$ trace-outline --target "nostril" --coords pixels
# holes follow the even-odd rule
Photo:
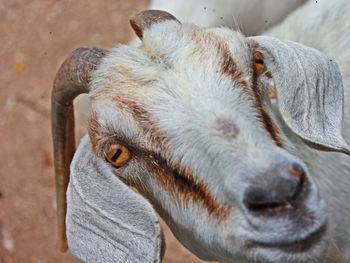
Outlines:
[[[294,202],[300,195],[303,189],[306,185],[307,184],[305,171],[304,170],[301,166],[295,163],[294,162],[289,170],[290,174],[291,174],[299,179],[299,181],[294,193],[290,201]]]
[[[291,208],[293,207],[292,203],[288,202],[279,203],[275,203],[271,202],[272,203],[258,204],[249,204],[248,208],[252,211],[264,213],[266,211],[270,211],[276,213],[280,212],[283,208]]]
[[[289,170],[290,174],[291,174],[296,177],[299,178],[304,175],[305,175],[304,169],[297,163],[293,163],[290,167]]]
[[[245,192],[243,203],[248,210],[249,211],[258,215],[275,215],[281,211],[287,209],[296,209],[301,205],[303,197],[305,197],[307,191],[306,189],[307,181],[306,174],[302,166],[296,163],[292,163],[289,168],[273,169],[258,176],[254,180]]]

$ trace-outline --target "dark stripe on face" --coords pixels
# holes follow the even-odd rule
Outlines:
[[[263,98],[262,89],[258,82],[259,72],[256,67],[254,63],[255,63],[255,57],[259,57],[263,61],[263,53],[259,50],[260,46],[255,42],[253,42],[253,52],[254,54],[252,60],[253,73],[252,76],[252,88],[255,99],[255,104],[254,106],[258,114],[258,119],[262,122],[263,126],[277,146],[283,147],[283,143],[281,138],[279,134],[280,134],[280,130],[278,126],[274,122],[269,114],[267,109],[263,102]]]
[[[220,58],[220,73],[223,75],[229,76],[230,77],[232,81],[234,81],[236,85],[242,88],[244,92],[247,92],[246,88],[248,86],[246,82],[243,77],[243,73],[238,70],[235,62],[232,57],[231,53],[229,49],[226,45],[219,42],[218,47],[217,45],[218,55]]]
[[[199,203],[207,210],[209,215],[214,216],[220,222],[226,219],[230,214],[232,210],[232,206],[220,204],[209,194],[206,186],[197,179],[194,179],[192,173],[182,168],[178,165],[174,165],[178,168],[170,168],[162,157],[158,155],[149,155],[149,158],[146,158],[147,167],[148,171],[156,176],[156,178],[167,191],[176,199],[180,206],[185,205],[190,201]]]
[[[157,146],[157,148],[164,149],[169,145],[169,141],[163,134],[158,131],[158,125],[157,121],[151,118],[151,114],[146,110],[142,103],[138,103],[136,98],[126,98],[124,95],[123,98],[119,97],[114,100],[123,108],[127,109],[133,116],[135,120],[139,123],[141,128],[145,131],[145,133],[149,135],[148,139],[152,145]]]
[[[221,59],[220,70],[221,74],[229,76],[235,83],[235,86],[242,88],[242,89],[247,96],[249,100],[253,101],[253,104],[256,111],[259,119],[262,123],[265,130],[266,130],[277,146],[283,147],[282,140],[279,135],[280,131],[278,127],[274,122],[268,112],[266,107],[263,102],[263,95],[260,88],[258,81],[259,72],[266,75],[268,78],[272,77],[270,72],[266,71],[266,70],[262,72],[256,68],[254,63],[256,63],[255,59],[258,58],[258,62],[263,62],[263,53],[260,49],[260,47],[257,42],[253,41],[250,45],[252,50],[254,54],[252,58],[252,65],[253,71],[251,78],[252,82],[251,85],[252,89],[250,89],[250,85],[243,79],[243,73],[238,70],[236,64],[231,55],[230,51],[226,45],[219,42],[217,48],[219,52],[218,53]]]
[[[276,145],[280,147],[283,147],[282,139],[280,138],[279,133],[280,131],[278,127],[273,121],[268,112],[265,105],[264,106],[261,99],[261,101],[257,101],[261,98],[259,98],[260,95],[254,91],[255,95],[256,93],[257,102],[257,106],[259,114],[259,118],[263,124],[263,126],[267,131],[272,139],[273,139]]]
[[[155,177],[160,184],[174,199],[181,206],[185,206],[191,201],[200,205],[207,210],[209,215],[213,216],[220,222],[226,219],[231,212],[232,206],[218,203],[213,196],[209,194],[206,186],[201,182],[193,177],[192,173],[177,164],[170,167],[165,159],[162,158],[166,153],[163,147],[158,146],[164,141],[168,141],[157,128],[156,122],[151,120],[148,112],[141,105],[137,105],[133,100],[133,110],[135,119],[142,122],[147,121],[147,126],[141,125],[150,130],[153,138],[152,143],[155,149],[160,149],[159,153],[151,152],[145,149],[141,149],[136,145],[129,141],[120,141],[115,138],[115,131],[111,130],[111,127],[101,127],[95,113],[90,116],[94,117],[89,121],[89,133],[95,154],[104,160],[104,149],[111,144],[116,143],[121,144],[128,148],[132,157],[140,162],[145,162],[148,172]],[[135,187],[138,191],[148,197],[152,194],[151,190],[144,189],[145,186],[142,182],[142,178],[139,178],[135,181],[129,181],[125,183]]]

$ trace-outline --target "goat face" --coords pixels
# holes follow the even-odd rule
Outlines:
[[[128,150],[129,161],[119,168],[109,165],[117,177],[146,197],[171,228],[176,237],[195,254],[206,260],[225,260],[237,258],[270,262],[319,262],[326,252],[328,244],[326,204],[320,197],[316,186],[306,165],[299,157],[297,149],[292,142],[302,140],[317,148],[347,152],[337,129],[342,119],[342,105],[333,105],[330,98],[325,114],[339,114],[339,121],[329,120],[328,116],[318,116],[316,98],[302,98],[310,81],[326,77],[335,90],[330,91],[319,82],[313,84],[336,100],[342,96],[342,84],[336,65],[321,53],[294,43],[284,42],[270,38],[246,38],[238,32],[223,28],[205,29],[173,20],[165,20],[142,30],[142,44],[138,47],[120,45],[115,48],[103,59],[92,77],[89,95],[92,102],[92,112],[89,124],[89,134],[95,154],[106,161],[112,145],[120,145]],[[273,104],[268,95],[271,85],[277,89],[278,109],[273,110]],[[314,61],[331,69],[329,74],[311,67]],[[307,59],[299,58],[301,52],[312,54]],[[303,110],[309,106],[309,113]],[[311,56],[313,62],[307,62]]]
[[[139,47],[120,45],[109,52],[94,48],[80,48],[64,62],[56,76],[52,97],[54,150],[58,194],[59,232],[65,249],[65,197],[70,159],[74,151],[74,141],[72,115],[72,101],[77,94],[88,91],[92,102],[92,112],[89,124],[89,133],[92,149],[83,141],[71,165],[72,178],[68,192],[68,232],[74,240],[76,231],[72,222],[85,215],[81,206],[73,203],[82,201],[90,207],[86,211],[97,213],[84,198],[74,181],[83,174],[92,179],[94,174],[115,174],[115,189],[125,189],[117,193],[125,201],[117,206],[124,219],[132,219],[132,227],[125,227],[128,222],[119,222],[125,236],[136,234],[140,238],[133,208],[145,206],[138,214],[143,216],[139,221],[146,222],[148,217],[156,225],[155,216],[145,200],[124,185],[132,186],[148,199],[183,244],[201,258],[208,260],[226,260],[239,259],[263,262],[320,262],[327,251],[329,240],[325,202],[320,198],[315,184],[306,163],[302,161],[300,149],[305,149],[307,144],[318,149],[350,153],[341,135],[343,90],[341,78],[337,65],[329,58],[316,50],[291,42],[265,37],[246,38],[239,33],[224,28],[204,29],[188,24],[182,24],[168,13],[147,11],[137,15],[131,22],[142,42]],[[104,195],[103,205],[93,193],[92,200],[103,210],[111,195]],[[140,249],[140,240],[132,239],[125,241],[124,249],[133,244]],[[270,100],[268,95],[272,85],[275,89],[277,100]],[[124,204],[129,199],[136,204],[130,208]],[[83,182],[83,186],[90,186],[89,182]]]

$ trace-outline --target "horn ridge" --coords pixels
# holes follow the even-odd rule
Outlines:
[[[63,105],[67,105],[72,102],[73,99],[80,94],[84,93],[88,93],[88,85],[90,78],[91,72],[95,70],[101,58],[107,54],[107,51],[96,47],[80,47],[71,53],[63,63],[60,68],[55,77],[54,83],[54,87],[52,93],[52,99],[57,103]]]
[[[65,222],[66,210],[66,192],[68,185],[70,164],[75,151],[74,124],[74,117],[73,100],[80,94],[89,92],[88,85],[90,80],[91,74],[96,68],[100,61],[107,53],[107,51],[96,47],[81,47],[72,52],[62,64],[55,77],[52,93],[51,106],[52,118],[51,122],[52,126],[52,133],[54,153],[55,178],[56,184],[56,194],[58,225],[58,233],[60,250],[64,252],[68,249],[66,234],[66,226]]]
[[[161,10],[145,10],[135,15],[130,19],[130,23],[136,34],[140,39],[142,39],[143,33],[143,31],[151,26],[152,24],[167,20],[174,20],[180,23],[180,21],[178,21],[176,17],[165,11]]]

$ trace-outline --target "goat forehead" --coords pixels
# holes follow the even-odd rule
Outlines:
[[[152,57],[160,57],[168,59],[169,63],[178,61],[181,63],[184,59],[188,65],[194,64],[189,61],[186,61],[186,58],[195,59],[201,59],[207,62],[214,61],[218,58],[218,53],[224,49],[229,52],[224,55],[232,55],[237,58],[238,63],[246,60],[245,55],[248,47],[246,38],[238,32],[225,28],[201,28],[191,24],[179,24],[173,21],[168,21],[153,26],[144,32],[142,44],[139,47]]]
[[[204,29],[189,25],[182,26],[174,22],[168,22],[169,26],[156,25],[145,32],[142,44],[138,49],[122,45],[113,50],[100,66],[96,73],[92,84],[93,90],[91,97],[105,100],[112,97],[117,97],[130,96],[143,102],[154,99],[158,102],[177,101],[177,103],[192,101],[205,101],[205,97],[224,97],[236,87],[237,82],[248,83],[251,76],[251,51],[246,39],[240,33],[224,28]]]
[[[138,48],[122,45],[112,50],[111,54],[104,59],[94,74],[90,96],[95,103],[116,109],[116,114],[122,114],[126,112],[138,122],[150,121],[163,131],[168,136],[176,138],[181,134],[188,138],[200,131],[209,131],[213,128],[225,137],[231,138],[235,137],[240,129],[235,121],[242,113],[251,112],[251,106],[243,92],[242,85],[250,85],[252,72],[251,66],[252,52],[248,42],[240,33],[224,28],[204,29],[189,25],[182,26],[177,23],[169,22],[166,26],[159,24],[144,32],[142,45]],[[107,118],[112,122],[118,119],[118,131],[123,125],[119,117],[113,118],[113,114],[109,113]],[[133,124],[136,131],[141,128]]]

